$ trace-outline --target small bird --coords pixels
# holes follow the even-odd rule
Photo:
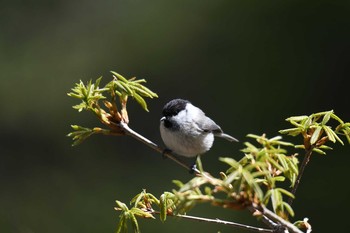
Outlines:
[[[220,127],[213,120],[206,116],[204,112],[199,108],[191,104],[189,101],[181,99],[173,99],[164,106],[162,113],[163,116],[160,120],[160,133],[163,141],[167,148],[179,155],[187,157],[195,157],[208,151],[213,146],[214,136],[223,138],[231,142],[235,141],[238,142],[236,138],[224,133]]]

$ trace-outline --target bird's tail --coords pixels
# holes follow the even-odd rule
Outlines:
[[[221,134],[216,134],[214,135],[225,139],[231,142],[239,142],[237,139],[229,135],[224,133],[219,133]]]

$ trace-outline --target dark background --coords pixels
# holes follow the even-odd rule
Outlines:
[[[113,210],[116,199],[126,202],[144,188],[158,196],[164,191],[176,188],[170,181],[176,178],[186,182],[192,176],[169,160],[162,160],[159,154],[130,138],[96,136],[77,147],[71,147],[71,139],[65,136],[70,130],[70,125],[101,126],[91,114],[77,112],[70,107],[78,102],[65,94],[81,79],[85,81],[103,76],[102,84],[110,81],[110,69],[129,77],[147,78],[149,87],[159,94],[159,99],[148,100],[150,113],[146,113],[134,103],[129,103],[130,126],[153,141],[161,144],[158,127],[162,107],[168,100],[178,97],[187,98],[200,107],[227,132],[240,139],[240,143],[230,144],[223,140],[217,140],[212,150],[202,158],[206,170],[215,174],[228,168],[216,158],[222,156],[242,157],[241,149],[248,133],[265,134],[270,137],[278,135],[278,129],[289,128],[286,117],[334,109],[343,120],[349,121],[349,87],[345,83],[348,78],[350,61],[350,2],[346,1],[145,1],[138,0],[112,1],[30,1],[13,0],[1,3],[0,16],[0,120],[1,124],[0,149],[0,232],[12,233],[115,232],[119,213]],[[326,156],[313,156],[300,186],[295,204],[296,219],[309,218],[315,232],[346,232],[349,204],[348,171],[350,147],[336,145]],[[152,220],[140,220],[141,231],[148,232],[241,232],[225,226],[170,219],[165,224]],[[259,224],[245,212],[234,212],[204,205],[188,213],[197,216],[218,218],[255,225]],[[285,140],[298,140],[285,136]]]

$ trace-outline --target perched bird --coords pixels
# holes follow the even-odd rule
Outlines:
[[[186,100],[180,99],[173,99],[164,106],[162,113],[163,116],[160,120],[160,133],[163,141],[167,148],[179,155],[187,157],[195,157],[208,151],[213,146],[214,136],[223,138],[231,142],[235,141],[238,142],[238,140],[231,136],[224,133],[220,127],[213,120],[206,116],[203,111]]]

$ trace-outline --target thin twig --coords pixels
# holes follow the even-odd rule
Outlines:
[[[287,232],[292,233],[303,233],[301,230],[296,227],[296,226],[280,217],[273,212],[266,208],[267,207],[261,206],[261,210],[262,214],[266,216],[268,218],[275,222],[277,222],[282,226],[287,229]]]
[[[206,178],[210,181],[215,181],[215,178],[214,178],[209,174],[205,172],[202,172],[195,167],[193,167],[189,166],[180,160],[175,157],[170,151],[163,148],[157,145],[157,144],[146,138],[140,134],[131,129],[126,123],[122,122],[119,123],[119,124],[126,134],[134,138],[150,147],[168,158],[172,160],[189,171],[193,172],[197,175],[200,175]]]
[[[176,215],[169,215],[167,216],[177,217],[185,219],[203,222],[221,224],[226,225],[242,229],[258,232],[267,233],[272,233],[275,232],[271,229],[261,228],[247,225],[229,221],[221,220],[217,218],[215,219],[206,218],[194,216],[178,214]],[[150,213],[155,214],[159,214],[161,213],[157,211],[153,211]]]
[[[307,165],[310,159],[314,147],[312,145],[307,151],[305,155],[302,163],[299,170],[299,173],[296,180],[292,190],[291,189],[291,193],[295,196],[297,190],[301,180],[302,176]],[[291,198],[291,196],[288,200],[288,204],[291,206],[292,206],[294,198]]]
[[[212,223],[221,224],[232,226],[234,227],[257,232],[269,233],[273,233],[273,230],[271,229],[261,228],[247,225],[234,222],[226,221],[218,219],[219,218],[213,219],[205,218],[193,216],[185,215],[175,215],[176,217],[180,217],[186,219],[194,220],[196,221]]]
[[[195,173],[199,174],[200,172],[199,170],[195,168],[193,169],[189,166],[184,163],[178,159],[169,151],[162,148],[153,142],[146,138],[141,135],[130,128],[126,123],[122,122],[119,123],[119,124],[121,128],[125,131],[126,134],[138,140],[167,157],[175,162],[189,171],[193,170]]]
[[[274,222],[274,221],[262,214],[262,211],[256,209],[258,208],[253,205],[248,206],[247,209],[254,215],[258,210],[258,213],[262,216],[261,221],[266,225],[272,229],[275,229],[278,225],[278,224]]]

